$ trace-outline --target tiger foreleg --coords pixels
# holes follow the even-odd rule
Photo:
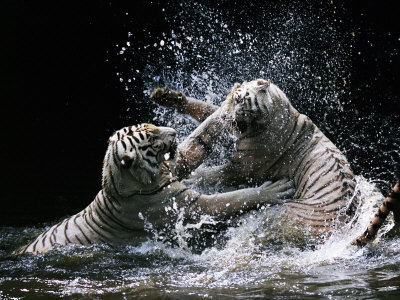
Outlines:
[[[276,204],[284,202],[292,197],[295,192],[293,182],[287,179],[283,179],[274,183],[268,182],[265,183],[259,187],[241,189],[229,192],[210,195],[202,195],[190,206],[186,212],[186,217],[193,219],[193,214],[204,214],[212,216],[216,219],[222,220],[234,216],[242,214],[250,210],[255,209],[264,204]]]
[[[218,106],[213,105],[190,97],[186,97],[183,93],[179,91],[175,91],[170,89],[166,86],[165,88],[157,88],[151,93],[150,98],[156,103],[162,106],[167,107],[175,108],[179,113],[184,114],[188,114],[199,122],[203,122],[204,120],[218,109]]]
[[[236,170],[232,169],[230,163],[219,165],[220,166],[202,167],[197,169],[183,182],[188,185],[194,185],[198,187],[204,188],[211,187],[219,187],[217,186],[226,187],[231,187],[239,185],[244,184],[246,180],[245,176],[241,173]]]
[[[222,117],[224,113],[221,108],[216,111],[197,127],[183,142],[178,145],[178,154],[176,160],[176,168],[175,166],[176,174],[180,180],[181,179],[185,178],[194,170],[203,163],[203,162],[212,152],[217,139],[228,124],[224,121]]]
[[[353,245],[364,246],[370,241],[376,237],[378,231],[381,227],[383,223],[386,219],[390,211],[392,211],[394,215],[395,222],[398,226],[400,223],[400,183],[397,183],[393,189],[393,190],[389,195],[384,201],[383,203],[379,208],[378,212],[376,212],[370,223],[370,224],[363,234],[356,239],[356,240],[352,242]]]

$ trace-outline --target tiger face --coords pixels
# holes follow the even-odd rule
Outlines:
[[[224,109],[227,113],[226,119],[230,121],[235,129],[240,132],[245,132],[251,124],[258,120],[267,120],[271,112],[273,104],[273,100],[270,93],[269,94],[270,81],[259,79],[256,80],[235,85],[225,101]]]
[[[128,185],[133,179],[142,184],[146,184],[151,183],[155,176],[159,173],[160,165],[164,160],[174,160],[177,147],[176,130],[166,127],[159,127],[149,124],[141,124],[139,125],[126,127],[117,131],[110,137],[108,149],[105,162],[112,167],[112,171],[115,181],[119,181],[118,188],[122,189]],[[116,176],[118,174],[121,176]]]

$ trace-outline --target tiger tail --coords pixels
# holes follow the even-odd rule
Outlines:
[[[356,245],[361,247],[364,246],[375,238],[379,230],[389,214],[392,211],[394,215],[394,219],[396,224],[400,224],[400,180],[394,187],[392,191],[386,198],[383,203],[375,214],[371,221],[369,225],[362,235],[360,235],[357,239],[352,242],[352,245]]]

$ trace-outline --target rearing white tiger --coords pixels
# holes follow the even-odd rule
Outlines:
[[[162,105],[177,108],[180,113],[188,114],[202,123],[189,137],[181,149],[177,173],[184,178],[201,163],[213,148],[204,146],[202,135],[214,132],[215,136],[222,131],[223,127],[233,128],[237,138],[235,151],[229,162],[224,165],[197,170],[192,180],[205,185],[214,185],[218,183],[231,186],[236,186],[250,182],[256,183],[288,177],[294,180],[296,191],[293,200],[283,204],[288,216],[310,225],[311,232],[321,234],[350,219],[354,212],[358,202],[357,197],[353,197],[355,185],[354,175],[345,156],[337,148],[318,128],[308,117],[298,112],[291,104],[283,92],[269,81],[259,79],[253,81],[236,84],[221,107],[213,106],[204,102],[189,98],[181,93],[164,89],[156,89],[151,96],[154,101]],[[226,120],[224,127],[219,125],[221,117]]]
[[[291,182],[285,180],[273,183],[269,182],[259,187],[212,195],[203,195],[186,187],[178,181],[174,175],[174,161],[177,145],[175,129],[165,127],[159,127],[149,124],[140,125],[126,127],[116,132],[111,136],[103,165],[103,174],[102,189],[91,204],[81,212],[60,222],[41,234],[32,242],[16,251],[15,254],[30,253],[43,253],[49,251],[56,245],[65,245],[71,243],[85,245],[95,243],[119,244],[124,243],[137,244],[146,240],[150,234],[145,229],[145,222],[151,223],[154,229],[168,234],[170,227],[174,225],[180,212],[185,220],[195,220],[204,213],[213,216],[217,219],[222,219],[247,211],[264,202],[275,202],[290,196],[293,191]]]

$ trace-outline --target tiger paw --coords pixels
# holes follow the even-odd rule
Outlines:
[[[268,181],[259,187],[261,196],[265,202],[273,204],[278,204],[283,203],[292,198],[295,192],[294,184],[292,180],[286,179],[283,179],[273,182]]]
[[[165,88],[158,88],[154,90],[153,91],[150,96],[151,99],[156,103],[162,106],[168,107],[172,107],[177,109],[181,109],[186,106],[186,105],[188,101],[186,97],[182,92],[178,92],[173,90],[170,90],[167,85]]]

